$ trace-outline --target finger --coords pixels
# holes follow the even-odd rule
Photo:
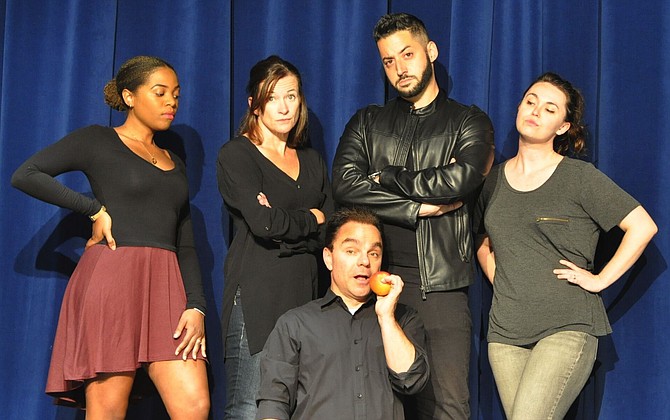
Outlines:
[[[192,351],[192,356],[194,360],[197,360],[197,353],[199,349],[202,345],[202,340],[201,338],[197,338],[195,341]]]
[[[111,250],[115,250],[116,248],[116,243],[114,239],[111,235],[110,235],[106,237],[106,239],[108,246]]]
[[[206,352],[206,342],[205,338],[203,338],[200,344],[202,345],[200,347],[202,356],[206,358],[207,357]]]
[[[176,339],[181,335],[184,329],[185,323],[184,319],[180,319],[179,323],[177,327],[177,328],[173,334],[173,338]],[[189,337],[184,337],[184,338],[177,348],[174,355],[178,355],[187,345],[189,340],[187,338]]]
[[[570,268],[572,270],[577,270],[580,268],[568,260],[559,260],[559,263]]]
[[[185,337],[180,346],[181,348],[183,345],[183,349],[182,358],[184,361],[188,359],[188,354],[192,351],[195,346],[195,337]]]

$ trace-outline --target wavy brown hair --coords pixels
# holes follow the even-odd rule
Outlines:
[[[272,55],[252,66],[246,90],[251,102],[241,122],[238,133],[246,135],[254,144],[260,145],[263,141],[258,121],[257,111],[263,113],[277,82],[284,77],[291,75],[295,76],[298,82],[298,95],[300,99],[300,104],[296,123],[289,133],[287,144],[290,148],[295,148],[303,144],[307,136],[308,110],[305,97],[303,92],[301,76],[297,68],[292,64],[276,55]]]

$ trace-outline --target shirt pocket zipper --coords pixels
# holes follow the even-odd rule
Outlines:
[[[535,222],[548,222],[565,223],[569,223],[569,219],[568,218],[548,217],[537,217]]]

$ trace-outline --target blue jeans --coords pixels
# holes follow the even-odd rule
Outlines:
[[[530,346],[516,346],[498,343],[488,343],[489,362],[492,368],[496,384],[506,416],[509,420],[528,419],[562,419],[583,388],[590,375],[596,358],[598,339],[586,333],[573,331],[562,331],[544,338]]]
[[[226,386],[226,404],[224,414],[224,419],[247,420],[255,419],[257,407],[256,398],[260,385],[260,361],[262,352],[250,356],[242,308],[241,290],[238,286],[225,339],[225,357],[224,361],[227,381]]]

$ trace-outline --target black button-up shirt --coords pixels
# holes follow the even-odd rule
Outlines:
[[[374,308],[375,299],[371,298],[352,315],[341,298],[329,290],[324,297],[287,312],[278,321],[265,346],[265,353],[261,360],[261,381],[257,418],[300,419],[404,419],[403,408],[397,394],[415,394],[427,384],[429,370],[425,347],[424,325],[413,308],[398,304],[395,316],[400,326],[415,348],[415,360],[407,372],[397,373],[389,369],[386,363],[380,328]]]

